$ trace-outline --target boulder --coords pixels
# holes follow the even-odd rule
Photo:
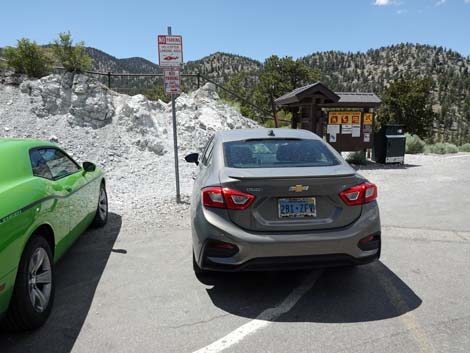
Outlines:
[[[112,122],[112,118],[115,111],[112,101],[112,94],[109,89],[95,80],[85,75],[78,74],[73,77],[73,83],[71,89],[70,106],[68,112],[68,120],[71,125],[84,126],[89,126],[93,128],[100,128]]]
[[[70,90],[73,77],[69,72],[63,75],[55,74],[47,76],[37,80],[26,80],[21,83],[20,88],[21,91],[30,95],[32,104],[33,104],[32,111],[39,117],[46,117],[50,115],[64,114],[67,113],[70,103]]]
[[[207,102],[219,100],[220,98],[216,91],[216,86],[212,83],[206,83],[205,85],[196,91],[194,95],[194,99],[198,102],[202,103]]]

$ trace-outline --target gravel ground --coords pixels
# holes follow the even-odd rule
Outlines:
[[[226,275],[214,276],[210,285],[197,282],[191,267],[191,236],[185,208],[178,208],[174,215],[169,215],[164,226],[144,210],[141,220],[120,214],[114,209],[106,229],[86,232],[57,267],[57,289],[54,310],[46,326],[37,332],[15,335],[0,334],[1,351],[7,353],[182,352],[195,352],[205,347],[207,352],[389,352],[394,353],[423,352],[468,352],[470,348],[470,281],[467,273],[470,263],[470,220],[468,216],[470,188],[470,153],[448,156],[406,156],[407,166],[393,168],[367,167],[360,171],[379,187],[379,202],[383,225],[383,245],[381,261],[352,270],[337,269],[308,272]],[[174,229],[179,221],[181,229]]]
[[[48,138],[54,133],[60,143],[77,156],[102,161],[109,174],[111,209],[109,224],[104,229],[87,231],[58,265],[56,273],[57,286],[55,303],[51,318],[43,328],[35,332],[19,334],[0,333],[1,353],[188,352],[399,352],[468,352],[470,348],[470,283],[468,272],[470,264],[470,182],[470,154],[445,155],[406,155],[404,166],[380,166],[372,163],[359,167],[361,173],[378,185],[382,223],[383,245],[381,261],[352,270],[337,269],[289,273],[215,275],[208,284],[200,283],[193,274],[191,263],[191,238],[187,204],[175,205],[171,152],[160,155],[138,146],[136,140],[146,135],[113,122],[99,129],[70,127],[66,114],[43,119],[31,115],[31,98],[10,87],[0,85],[0,133],[4,136],[31,136]],[[194,137],[182,141],[188,151],[199,141],[194,136],[196,123],[202,136],[209,128],[196,111],[211,109],[215,112],[231,109],[210,98],[210,91],[202,97],[184,96],[180,103],[180,110],[188,112],[189,127],[180,129]],[[183,166],[183,193],[186,201],[190,191],[192,167]],[[167,134],[164,148],[171,148],[171,134]],[[113,100],[116,111],[122,111],[118,102]],[[227,121],[224,126],[231,129],[232,123]],[[111,151],[119,156],[108,156]],[[124,113],[119,120],[126,120]]]

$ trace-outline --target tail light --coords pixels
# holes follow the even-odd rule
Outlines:
[[[365,182],[360,184],[341,192],[339,195],[346,204],[350,206],[356,205],[360,205],[371,202],[377,198],[377,185],[367,182]]]
[[[202,196],[202,201],[204,206],[209,207],[222,208],[226,209],[239,210],[243,210],[247,208],[251,205],[255,198],[255,196],[250,194],[245,193],[232,189],[228,188],[216,187],[207,187],[201,190]]]

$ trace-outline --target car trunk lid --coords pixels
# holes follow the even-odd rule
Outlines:
[[[228,210],[230,220],[242,228],[252,231],[271,232],[321,230],[327,230],[344,227],[355,221],[361,214],[362,206],[347,206],[339,196],[340,192],[364,181],[363,177],[359,175],[349,165],[341,164],[337,166],[294,168],[223,168],[220,173],[220,180],[222,186],[254,195],[256,199],[251,206],[244,210]],[[288,217],[280,215],[280,207],[297,202],[301,204],[315,202],[315,214],[302,217]],[[296,214],[297,209],[289,215]]]

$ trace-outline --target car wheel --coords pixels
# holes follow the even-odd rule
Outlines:
[[[197,263],[195,258],[194,251],[192,256],[193,262],[193,268],[194,272],[196,275],[204,273],[205,271],[202,270]]]
[[[106,189],[104,183],[102,183],[100,188],[98,204],[96,212],[95,217],[92,223],[92,227],[97,228],[105,226],[107,222],[108,216],[108,201]]]
[[[216,283],[217,277],[217,272],[204,270],[200,268],[195,259],[194,252],[193,253],[193,269],[196,277],[199,282],[206,285],[213,285]]]
[[[2,325],[6,329],[15,331],[22,330],[32,330],[41,327],[46,321],[50,314],[53,304],[55,289],[53,257],[50,246],[46,239],[39,235],[34,235],[26,246],[20,261],[13,293],[9,309]]]

